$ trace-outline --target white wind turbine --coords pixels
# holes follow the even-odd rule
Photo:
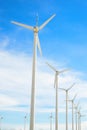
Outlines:
[[[26,130],[26,126],[27,114],[24,116],[24,130]]]
[[[30,114],[30,130],[34,130],[34,126],[35,116],[35,81],[36,77],[35,79],[36,67],[36,60],[37,48],[37,46],[40,52],[41,55],[42,53],[39,40],[38,33],[41,29],[42,29],[54,18],[55,14],[53,15],[40,26],[37,26],[37,25],[33,27],[34,26],[31,26],[17,22],[13,21],[11,21],[11,23],[21,26],[34,32],[34,42],[33,55],[33,59],[32,74],[32,82],[31,95],[31,99]]]
[[[77,117],[78,109],[79,103],[79,101],[77,105],[75,104],[74,103],[75,109],[75,120],[76,124],[75,122],[76,126],[76,130],[78,129],[77,126],[78,121],[76,120],[78,120]]]
[[[75,84],[76,83],[72,84],[72,86],[67,89],[61,88],[58,89],[62,90],[66,92],[66,130],[68,130],[68,92]]]
[[[82,126],[81,122],[81,118],[86,116],[87,115],[82,115],[81,112],[79,116],[80,120],[79,118],[80,123],[79,121],[80,125],[79,123],[80,127],[79,126],[80,129],[81,130],[81,124]]]
[[[51,112],[50,117],[50,130],[52,130],[52,122],[53,116]]]
[[[1,115],[0,120],[0,130],[2,130],[2,121],[3,117]]]
[[[74,130],[74,101],[77,95],[77,93],[73,98],[72,100],[67,100],[70,101],[72,104],[72,130]]]
[[[69,70],[67,69],[65,69],[61,71],[56,70],[55,68],[48,63],[46,63],[55,73],[54,86],[56,89],[56,101],[55,114],[55,130],[58,130],[58,78],[59,74],[63,73],[64,72]]]
[[[77,112],[78,116],[78,130],[80,130],[80,114],[81,106]]]

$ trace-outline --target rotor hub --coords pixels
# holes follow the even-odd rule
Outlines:
[[[59,73],[57,70],[56,72],[57,76]]]
[[[38,31],[38,27],[34,27],[34,32],[37,33]]]

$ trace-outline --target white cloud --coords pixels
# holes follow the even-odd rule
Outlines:
[[[0,104],[1,108],[3,106],[8,106],[11,105],[9,106],[13,105],[11,106],[16,105],[18,104],[16,100],[9,97],[10,96],[0,94]]]
[[[14,92],[14,94],[19,93],[19,94],[23,94],[28,96],[28,94],[30,95],[31,88],[31,84],[32,66],[32,59],[28,56],[24,54],[15,54],[3,51],[1,51],[0,54],[0,87],[1,92],[3,89],[5,93],[6,90],[10,96],[10,93],[8,92]],[[54,72],[51,71],[50,68],[46,67],[45,63],[44,65],[42,60],[39,62],[39,58],[38,60],[39,64],[38,65],[40,68],[40,72],[39,69],[38,68],[37,78],[37,83],[36,88],[37,94],[37,98],[41,96],[42,98],[37,101],[41,104],[41,101],[39,100],[43,100],[43,105],[44,103],[49,104],[50,97],[51,98],[55,99],[55,90],[53,86],[54,84]],[[67,88],[75,82],[80,82],[80,84],[77,83],[73,89],[78,87],[79,94],[83,97],[83,96],[86,97],[86,94],[83,94],[86,92],[80,94],[80,91],[84,90],[87,83],[79,78],[77,72],[71,72],[73,71],[69,72],[68,72],[59,76],[59,87]],[[81,85],[83,84],[84,84],[82,88]],[[45,67],[47,71],[43,71],[45,70]],[[48,100],[45,99],[48,97]],[[41,62],[42,62],[42,67],[41,65]],[[72,90],[71,92],[73,93]],[[43,60],[45,60],[44,58]],[[16,99],[16,96],[15,97]]]
[[[0,110],[7,111],[12,111],[29,112],[30,102],[31,90],[31,86],[32,66],[32,58],[29,56],[25,54],[16,54],[11,52],[1,51],[0,54],[0,103],[2,107],[0,107]],[[50,68],[47,67],[44,62],[48,60],[46,59],[42,59],[41,61],[38,57],[38,67],[37,71],[38,71],[37,75],[36,90],[36,112],[39,113],[44,113],[46,114],[52,112],[54,113],[55,111],[55,89],[53,85],[54,85],[54,72],[51,71]],[[76,103],[77,103],[79,99],[87,98],[87,93],[86,95],[87,87],[86,89],[87,83],[85,80],[83,80],[80,78],[82,74],[78,72],[74,71],[69,71],[71,72],[67,72],[59,76],[59,87],[66,88],[70,87],[75,81],[76,83],[76,84],[72,89],[69,94],[69,98],[72,98],[78,91],[78,97],[77,95]],[[65,93],[61,91],[59,91],[59,113],[65,113]],[[85,106],[86,101],[84,101],[83,103],[83,107],[84,105],[87,109],[87,106]],[[24,107],[21,106],[23,105],[27,105],[28,108]],[[67,68],[67,66],[62,67],[65,68]],[[54,62],[52,61],[47,61],[50,62]],[[81,103],[83,101],[82,99]]]

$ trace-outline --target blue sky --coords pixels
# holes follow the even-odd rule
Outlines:
[[[22,117],[27,113],[29,114],[30,97],[31,75],[32,74],[31,70],[32,64],[33,42],[33,32],[18,26],[11,24],[10,20],[12,20],[34,26],[36,25],[36,14],[38,13],[39,18],[38,25],[40,25],[52,15],[56,14],[55,18],[42,30],[39,32],[39,36],[42,50],[43,54],[43,58],[40,57],[38,52],[38,66],[37,87],[38,85],[37,94],[37,102],[36,106],[37,108],[36,121],[38,125],[36,128],[41,130],[44,123],[48,123],[44,127],[43,129],[48,128],[49,124],[49,118],[48,118],[51,111],[54,113],[55,102],[54,101],[55,97],[53,85],[53,81],[54,79],[53,74],[45,64],[45,59],[51,63],[56,67],[60,69],[65,68],[70,68],[72,71],[64,75],[60,76],[60,81],[59,85],[62,87],[66,87],[70,86],[73,82],[77,82],[78,91],[78,96],[76,102],[80,99],[81,103],[84,107],[84,111],[86,114],[86,106],[87,108],[86,102],[87,98],[86,95],[87,87],[86,89],[87,84],[86,79],[87,81],[87,75],[86,77],[87,69],[87,38],[86,33],[87,35],[87,0],[75,0],[71,1],[69,0],[65,1],[43,0],[44,1],[36,0],[13,0],[15,1],[9,0],[4,1],[0,1],[0,62],[0,68],[1,72],[0,77],[1,77],[0,84],[1,87],[0,92],[1,103],[0,114],[4,116],[3,123],[9,126],[17,128],[23,129]],[[64,120],[60,118],[63,117],[64,119],[64,107],[60,102],[59,109],[59,117],[60,117],[59,121],[61,126],[60,127],[64,129]],[[59,92],[59,98],[64,105],[64,93]],[[75,88],[71,95],[74,95],[75,92],[77,92],[77,89]],[[45,93],[45,89],[51,92],[49,93]],[[45,76],[48,84],[46,84]],[[49,85],[50,87],[51,90],[49,90]],[[84,124],[87,122],[85,120]],[[40,83],[38,82],[40,79]],[[46,102],[46,98],[48,99]],[[29,117],[28,120],[29,123]],[[42,84],[42,89],[41,87]],[[62,100],[61,98],[62,95]],[[42,126],[41,125],[42,122]]]
[[[56,13],[56,17],[49,23],[48,28],[46,26],[39,34],[40,36],[43,53],[46,57],[50,57],[50,54],[53,59],[62,61],[67,62],[72,67],[76,67],[76,69],[84,71],[84,67],[86,72],[86,63],[85,61],[87,53],[86,50],[86,39],[87,41],[86,34],[86,28],[87,24],[86,11],[87,2],[85,1],[80,1],[76,0],[71,2],[67,0],[66,2],[62,1],[53,1],[53,0],[49,2],[48,0],[42,1],[40,2],[39,0],[27,1],[20,0],[14,1],[9,1],[3,2],[1,0],[0,5],[1,5],[0,12],[1,19],[0,23],[1,27],[1,38],[3,41],[3,35],[5,35],[11,38],[11,43],[4,49],[13,49],[13,48],[17,51],[24,51],[28,53],[29,47],[31,51],[32,45],[32,43],[29,44],[27,39],[31,39],[31,42],[32,42],[33,36],[31,32],[25,29],[21,30],[23,31],[16,32],[14,31],[18,31],[17,28],[21,28],[10,24],[10,21],[13,20],[17,21],[31,25],[35,25],[36,16],[37,12],[39,16],[39,25],[40,25],[48,18],[53,14]],[[18,44],[14,43],[14,39],[15,40],[19,43]],[[21,35],[25,36],[20,39]],[[55,37],[52,37],[53,34],[55,34]],[[77,65],[79,64],[83,64],[81,66]],[[26,43],[24,45],[24,43],[26,39]],[[45,49],[48,48],[48,51]],[[56,56],[54,55],[59,54]],[[51,43],[49,42],[52,41]]]

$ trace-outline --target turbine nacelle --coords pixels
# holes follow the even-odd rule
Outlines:
[[[56,76],[58,76],[59,72],[60,71],[56,71]]]

